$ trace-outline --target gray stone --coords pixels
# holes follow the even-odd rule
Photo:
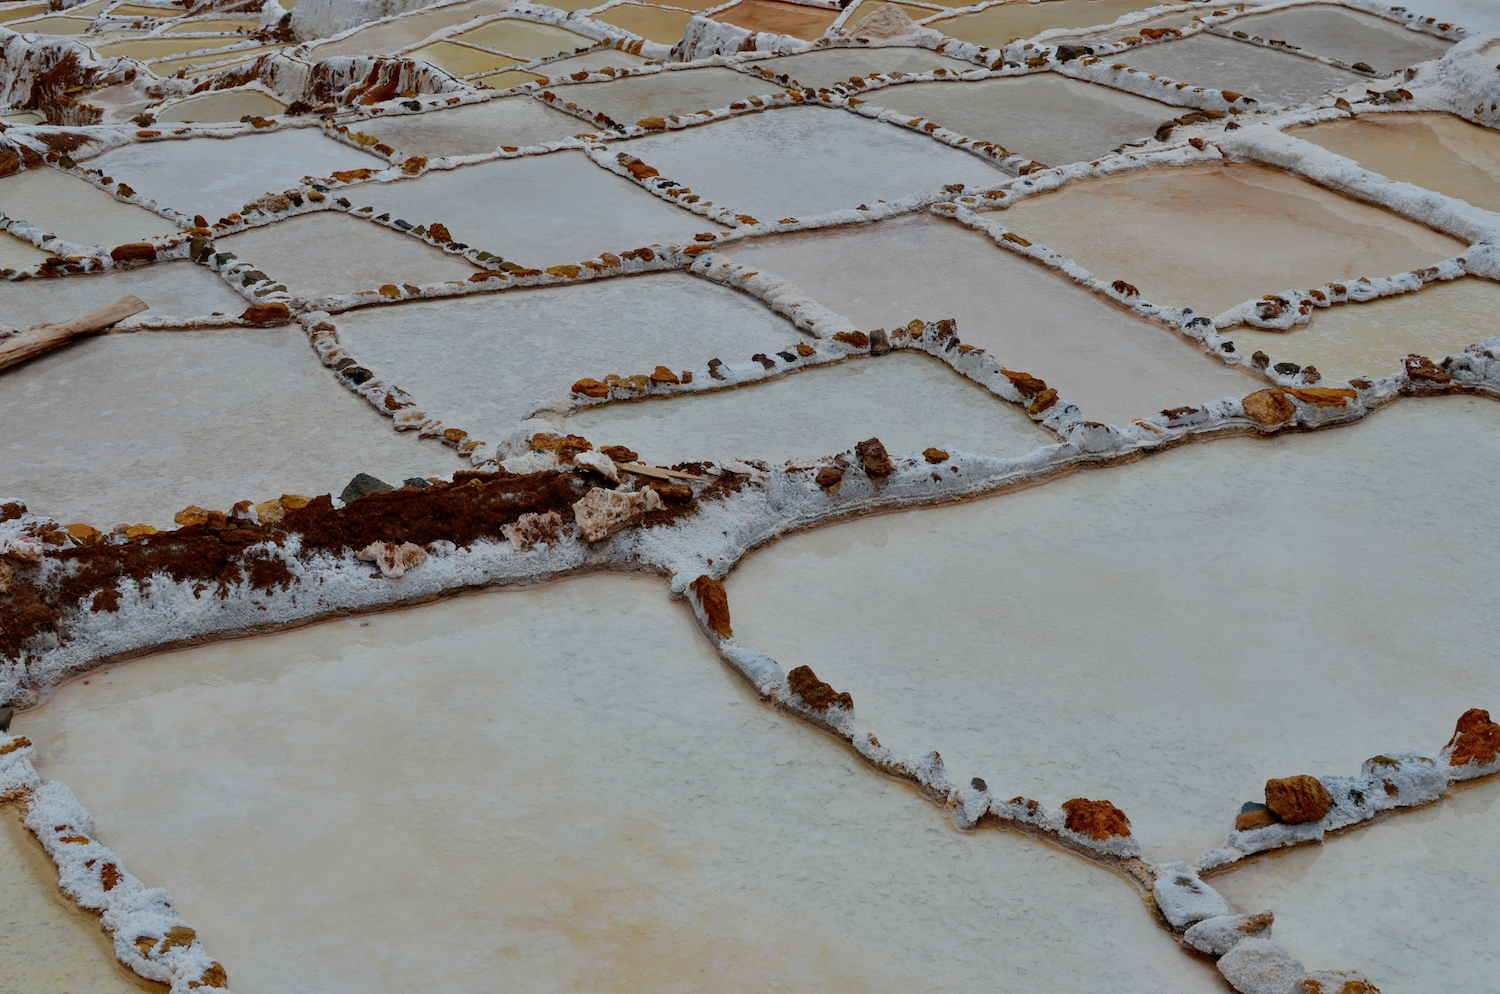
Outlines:
[[[870,353],[875,356],[884,356],[892,351],[887,332],[882,328],[877,328],[869,333],[870,347]]]
[[[391,491],[395,489],[388,484],[368,474],[359,473],[350,482],[341,493],[339,498],[342,503],[346,505],[365,496],[372,494]]]
[[[1223,956],[1241,942],[1253,938],[1265,939],[1270,937],[1274,915],[1269,911],[1254,915],[1226,915],[1203,920],[1189,928],[1184,935],[1184,941],[1194,949],[1216,956]]]
[[[1242,994],[1290,994],[1300,985],[1305,973],[1303,966],[1285,947],[1266,939],[1249,939],[1237,944],[1218,961],[1219,971],[1233,987]]]
[[[1202,881],[1186,863],[1178,862],[1162,866],[1153,889],[1153,896],[1159,909],[1174,928],[1183,928],[1206,919],[1229,915],[1230,910],[1223,897]]]

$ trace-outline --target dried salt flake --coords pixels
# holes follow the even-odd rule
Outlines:
[[[385,577],[390,578],[400,577],[423,562],[428,558],[428,553],[419,546],[409,542],[404,542],[398,546],[384,541],[377,541],[362,549],[357,555],[360,560],[375,562]]]
[[[595,488],[573,505],[575,519],[585,539],[590,542],[597,542],[638,521],[645,513],[665,508],[659,496],[652,488],[634,492],[624,492]]]

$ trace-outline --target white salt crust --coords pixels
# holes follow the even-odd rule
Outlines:
[[[1118,458],[1135,446],[1168,444],[1205,431],[1264,431],[1264,426],[1245,418],[1235,402],[1227,399],[1223,402],[1192,409],[1190,414],[1182,411],[1164,412],[1161,417],[1137,421],[1125,429],[1088,423],[1081,420],[1076,407],[1060,402],[1038,416],[1049,428],[1061,432],[1066,444],[1054,448],[1062,458],[1043,456],[1041,451],[1019,462],[1027,464],[1025,469],[1015,466],[1016,460],[987,460],[956,452],[954,459],[967,469],[976,469],[989,477],[976,488],[972,481],[965,479],[963,490],[968,493],[986,487],[1005,486],[1004,479],[1014,482],[1046,475],[1076,460],[1095,461]],[[1356,169],[1352,174],[1347,170],[1346,161],[1334,155],[1332,169],[1347,181],[1344,187],[1306,171],[1310,167],[1315,171],[1321,168],[1327,173],[1327,163],[1316,161],[1303,148],[1290,151],[1267,144],[1267,139],[1257,136],[1240,135],[1241,140],[1249,138],[1253,151],[1246,154],[1247,161],[1265,161],[1300,173],[1348,194],[1392,208],[1398,212],[1460,237],[1459,231],[1477,221],[1478,227],[1466,229],[1478,236],[1469,240],[1479,243],[1445,269],[1441,268],[1430,278],[1422,273],[1414,274],[1424,283],[1433,278],[1450,279],[1461,271],[1493,278],[1496,270],[1493,258],[1494,216],[1480,211],[1478,216],[1454,209],[1456,203],[1449,198],[1437,197],[1413,187],[1408,189],[1402,184],[1381,183],[1382,178]],[[1297,412],[1292,421],[1280,427],[1284,429],[1305,426],[1332,424],[1355,419],[1377,406],[1402,393],[1420,394],[1430,392],[1468,391],[1495,397],[1500,379],[1496,364],[1500,357],[1500,340],[1491,339],[1459,356],[1448,358],[1438,369],[1449,378],[1449,382],[1438,383],[1428,367],[1412,365],[1380,380],[1368,380],[1354,384],[1355,390],[1342,409],[1331,409],[1324,405],[1302,403],[1295,393],[1291,395]],[[1413,95],[1399,104],[1391,104],[1381,97],[1369,98],[1351,90],[1346,94],[1362,112],[1373,111],[1417,109],[1422,110],[1446,110],[1479,122],[1494,119],[1494,112],[1488,109],[1487,96],[1500,88],[1493,77],[1485,74],[1483,65],[1486,60],[1492,61],[1484,49],[1488,42],[1483,38],[1472,38],[1458,44],[1434,67],[1421,69],[1414,79],[1408,79],[1403,95],[1408,91]],[[1003,150],[977,146],[961,136],[950,134],[943,129],[923,127],[923,131],[941,142],[958,147],[973,146],[972,150],[992,161],[1001,160],[1001,165],[1011,171],[1029,173],[1026,179],[1006,181],[1003,185],[1023,195],[1091,175],[1100,175],[1123,169],[1138,168],[1139,157],[1125,153],[1115,157],[1117,161],[1101,163],[1103,169],[1046,170],[1032,171],[1035,165],[1017,156],[1006,156]],[[951,330],[928,324],[922,331],[919,347],[938,353],[963,373],[984,382],[988,378],[992,390],[1005,399],[1025,405],[1030,398],[1018,392],[1010,382],[995,375],[996,364],[993,359],[980,353],[960,352],[955,344],[957,340]],[[1087,60],[1075,60],[1061,64],[1058,54],[1046,48],[1029,50],[1039,54],[1022,54],[1023,46],[1008,46],[1004,54],[976,46],[961,44],[950,45],[942,41],[936,32],[921,32],[903,44],[931,44],[935,49],[941,44],[945,55],[956,56],[987,65],[992,62],[999,67],[1007,56],[1016,59],[1040,59],[1044,65],[1026,67],[1047,71],[1060,71],[1076,76],[1086,68],[1096,72]],[[1158,87],[1169,92],[1167,99],[1174,100],[1184,107],[1201,107],[1209,109],[1221,109],[1237,105],[1242,109],[1252,107],[1254,102],[1227,99],[1216,92],[1203,89],[1171,86],[1169,81],[1149,81],[1140,74],[1117,70],[1113,78],[1101,78],[1097,80],[1124,90],[1160,98]],[[996,816],[1015,818],[1024,823],[1029,820],[1047,830],[1056,830],[1061,823],[1061,814],[1042,808],[1035,810],[1002,811],[998,803],[991,804],[974,786],[961,788],[955,796],[951,791],[946,795],[948,804],[955,813],[955,821],[961,825],[969,821],[988,806]],[[268,92],[290,100],[310,92],[309,83],[314,75],[306,63],[281,55],[272,55],[260,60],[252,77],[261,79]],[[869,741],[865,741],[863,748],[857,740],[854,744],[869,758],[893,772],[912,779],[931,795],[943,795],[943,784],[951,784],[934,754],[926,759],[898,760],[886,757]],[[368,72],[380,70],[375,59],[345,58],[333,60],[318,68],[330,82],[328,88],[336,94],[336,98],[352,103],[359,93],[359,80]],[[420,93],[457,93],[460,103],[470,99],[467,88],[438,71],[422,67],[418,70],[400,69],[400,85],[414,89]],[[766,657],[732,647],[733,657],[754,682],[774,694],[779,667]],[[1205,160],[1202,154],[1218,155],[1203,147],[1191,150],[1178,137],[1178,141],[1151,144],[1155,151],[1157,164],[1185,164]],[[821,227],[874,218],[868,217],[856,218],[845,212],[814,218],[810,223],[805,219],[784,229],[774,228],[766,229],[740,222],[731,238],[752,236],[766,230],[793,230],[799,227]],[[31,43],[36,50],[49,49],[53,59],[66,50],[80,51],[88,63],[98,65],[106,73],[122,74],[130,64],[128,60],[108,60],[99,64],[89,52],[71,41],[46,40],[39,46]],[[1207,331],[1205,319],[1197,319],[1200,323],[1188,321],[1184,327],[1185,333],[1196,339],[1212,354],[1222,357],[1226,340]],[[746,475],[752,487],[764,487],[778,480],[778,471],[768,468],[764,470],[730,461],[720,464],[729,471]],[[815,316],[811,321],[806,314],[796,316],[798,325],[816,333],[831,334],[835,328],[848,327],[848,321],[823,310],[827,317]],[[1406,12],[1409,25],[1441,37],[1463,37],[1462,30],[1446,23],[1437,23],[1434,17],[1411,19],[1415,16]],[[707,32],[700,31],[699,40],[703,40],[710,51],[728,40],[742,47],[749,37],[739,37],[732,32],[721,34],[718,30],[727,26],[704,21]],[[250,298],[292,301],[289,294],[275,288],[270,280],[258,284],[234,287]],[[131,140],[120,129],[90,128],[85,130],[94,143],[94,151]],[[690,263],[693,257],[673,247],[664,252],[655,253],[653,258],[646,260],[646,265],[655,268],[671,268]],[[157,259],[185,258],[189,251],[188,237],[170,236],[158,244]],[[1178,136],[1192,135],[1194,139],[1207,143],[1202,136],[1213,135],[1219,148],[1232,137],[1233,132],[1220,132],[1218,124],[1179,128]],[[809,49],[810,43],[759,35],[753,41],[763,50],[791,51]],[[678,563],[693,563],[693,568],[678,571],[678,578],[673,587],[681,588],[699,565],[707,565],[700,550],[695,557],[679,547],[674,554]],[[580,277],[574,273],[550,273],[517,278],[512,285],[540,285],[566,282]],[[0,87],[7,88],[1,92],[18,93],[31,84],[27,71],[15,73],[0,71]],[[939,199],[958,201],[958,204],[940,203],[939,208],[952,208],[951,213],[957,214],[965,203],[978,204],[977,196],[990,191],[976,188],[947,196]],[[15,533],[12,535],[0,534],[0,543],[13,542],[23,529],[36,523],[34,516],[26,515],[17,522],[8,522],[9,528],[0,527],[0,532]],[[931,200],[924,202],[910,198],[897,206],[881,205],[884,209],[874,216],[885,217],[928,206]],[[1277,128],[1310,122],[1307,111],[1294,111],[1272,119],[1269,123]],[[114,267],[106,255],[93,255],[72,265],[87,271],[103,270]],[[39,133],[31,129],[12,129],[7,135],[41,153],[46,148],[30,136]],[[842,91],[829,91],[829,96],[817,95],[820,101],[860,112],[858,100],[845,100]],[[1375,289],[1390,292],[1406,292],[1417,288],[1400,275]],[[249,268],[230,259],[221,265],[215,258],[212,265],[227,277],[236,277]],[[1400,22],[1401,15],[1385,10],[1372,2],[1346,4]],[[846,505],[833,514],[846,513],[859,506],[878,506],[886,500],[870,501],[871,493],[858,494],[859,500]],[[37,244],[40,240],[40,233],[22,224],[10,225],[11,233],[25,237]],[[1143,883],[1152,875],[1136,864],[1121,864],[1122,871]],[[89,178],[95,185],[107,188],[118,200],[141,202],[138,197],[111,189],[97,176]],[[1173,325],[1184,319],[1186,315],[1161,312],[1142,315]],[[931,493],[919,498],[914,496],[915,490],[900,494],[894,492],[882,494],[882,498],[894,498],[896,503],[906,500],[934,499]],[[560,12],[546,9],[534,19],[562,24],[567,18]],[[446,286],[431,288],[418,288],[414,296],[448,295],[455,292]],[[1311,113],[1315,115],[1335,116],[1345,112],[1332,106],[1332,96],[1320,102],[1326,106]],[[142,205],[155,208],[158,212],[184,226],[192,220],[147,202]],[[1058,834],[1056,838],[1085,850],[1090,850],[1089,840]],[[825,716],[809,714],[793,696],[788,705],[793,710],[802,712],[815,721],[827,724]],[[183,619],[186,623],[183,630],[219,628],[232,631],[233,623],[225,629],[214,623],[202,628],[197,620]],[[325,322],[320,314],[311,312],[307,324],[315,335]],[[226,135],[252,132],[252,124],[220,129],[218,133]],[[735,375],[750,379],[763,375],[758,364]],[[7,45],[7,53],[17,37],[0,29],[0,44]],[[1274,372],[1266,374],[1287,385],[1300,383],[1294,376],[1284,376]],[[222,226],[222,230],[243,230],[244,221],[231,216],[230,223]],[[390,603],[389,595],[377,595],[372,599],[360,598],[360,604]],[[19,678],[19,673],[11,663],[6,676],[0,679],[0,696],[4,696],[3,683],[5,679]],[[921,123],[890,117],[885,121],[915,128]],[[1251,13],[1295,4],[1267,4],[1251,8]],[[52,248],[67,251],[80,247],[53,241]],[[800,102],[808,97],[798,92],[792,92],[786,98],[792,102]],[[641,263],[637,260],[628,260],[619,268],[627,271]],[[1116,851],[1107,849],[1100,855],[1129,855],[1128,849]],[[487,455],[482,451],[470,451],[475,461],[482,461]],[[780,473],[789,476],[794,475],[800,470],[790,465]],[[693,268],[707,275],[698,265],[709,261],[700,255]],[[729,562],[727,558],[709,557],[716,566]],[[426,565],[402,579],[403,583],[420,574]],[[1003,70],[1002,74],[1022,71],[1018,62],[1014,67]],[[669,392],[690,392],[692,387],[673,387]],[[398,290],[398,296],[405,299],[412,287]],[[263,219],[267,222],[275,220],[278,213],[274,210]],[[1473,100],[1476,92],[1482,99],[1471,108],[1467,102]],[[207,133],[194,126],[187,130],[189,134]],[[984,78],[990,71],[978,70],[979,75],[965,78]],[[521,149],[522,155],[549,149]],[[744,58],[747,64],[759,58],[759,53]],[[391,101],[376,110],[394,107],[398,101]],[[1366,299],[1381,294],[1377,292],[1363,298],[1351,294],[1351,299]],[[609,541],[618,542],[630,533],[623,533]],[[1154,16],[1154,12],[1142,12],[1141,20]],[[815,514],[805,520],[810,521],[828,517]],[[33,72],[47,64],[42,61],[29,70]],[[494,580],[489,574],[482,572],[483,582]],[[841,346],[834,346],[835,351],[829,357],[838,357]],[[615,163],[600,161],[618,172]],[[841,727],[846,723],[839,719],[831,727]],[[226,81],[242,82],[231,75],[226,76]],[[790,296],[784,296],[779,302],[783,307]],[[652,189],[660,197],[668,191]],[[48,654],[55,658],[60,650],[53,650]],[[458,292],[475,292],[464,286]],[[1280,155],[1284,161],[1274,162],[1275,155]],[[899,473],[886,484],[899,480]],[[582,278],[589,278],[592,272],[584,272]],[[299,311],[308,306],[304,301],[299,306]],[[820,501],[828,501],[827,495],[820,495]],[[268,7],[267,17],[275,17],[273,13]],[[1108,291],[1091,287],[1108,296]],[[90,658],[86,651],[79,660]],[[1128,17],[1120,19],[1122,24],[1132,19]],[[612,268],[607,265],[598,268],[602,271]],[[423,167],[417,166],[414,172],[420,173]],[[1266,156],[1267,147],[1274,154]],[[840,492],[846,492],[849,488],[847,484]],[[1189,430],[1172,431],[1190,426]],[[628,44],[624,38],[618,44]],[[287,216],[287,212],[279,212],[280,216]],[[747,288],[754,292],[762,288]],[[899,343],[893,343],[900,347],[909,347]],[[745,282],[750,282],[751,277],[745,277]],[[711,535],[710,542],[718,539]],[[277,124],[275,130],[285,126]],[[1095,59],[1094,66],[1102,61]],[[523,574],[512,573],[516,578]],[[230,601],[237,596],[230,594]],[[147,613],[140,620],[150,617]],[[548,568],[558,564],[549,563]],[[1044,37],[1055,33],[1047,32]],[[440,583],[436,589],[443,589]]]

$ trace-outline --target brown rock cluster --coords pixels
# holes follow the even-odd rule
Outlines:
[[[690,589],[702,608],[711,630],[721,638],[732,638],[732,632],[727,595],[722,582],[704,574],[690,584]]]
[[[847,693],[836,692],[829,684],[818,679],[813,670],[805,664],[789,671],[787,679],[789,688],[810,708],[817,711],[824,711],[831,707],[836,706],[849,710],[853,709],[852,697]]]
[[[1266,805],[1280,821],[1292,824],[1319,821],[1326,816],[1332,805],[1332,798],[1321,782],[1309,775],[1300,775],[1287,778],[1267,780],[1265,787]]]
[[[883,445],[878,438],[872,438],[856,444],[855,449],[861,460],[866,474],[873,478],[884,478],[893,474],[896,468]]]
[[[1479,709],[1470,709],[1458,720],[1455,732],[1446,749],[1451,750],[1450,766],[1461,766],[1473,763],[1484,765],[1494,762],[1500,749],[1500,726],[1491,720],[1488,711]]]
[[[1127,837],[1131,835],[1129,818],[1108,800],[1095,801],[1083,798],[1074,798],[1063,803],[1062,808],[1066,815],[1066,828],[1070,831],[1086,836],[1096,841],[1103,841],[1114,836]]]

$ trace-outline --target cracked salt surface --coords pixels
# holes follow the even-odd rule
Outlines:
[[[999,456],[1022,455],[1056,440],[1018,410],[992,397],[926,357],[895,355],[879,360],[861,360],[806,371],[770,383],[675,400],[617,404],[586,410],[566,420],[565,429],[601,444],[626,444],[648,461],[661,464],[728,457],[765,460],[773,463],[835,455],[870,437],[878,436],[891,453],[914,453],[935,446]]]
[[[322,137],[318,130],[305,128],[229,139],[200,138],[132,144],[106,152],[87,161],[87,168],[102,169],[117,180],[128,183],[137,193],[191,217],[199,213],[211,222],[240,211],[244,204],[268,192],[275,193],[300,185],[304,175],[325,176],[336,170],[380,167],[381,159]]]
[[[615,280],[352,311],[336,317],[340,340],[359,361],[418,398],[427,414],[493,443],[509,436],[517,423],[541,403],[566,404],[568,389],[582,376],[648,374],[661,364],[675,371],[694,368],[721,354],[741,361],[758,352],[788,348],[805,339],[791,324],[751,298],[680,273],[662,273]]]
[[[579,263],[607,251],[618,254],[644,245],[689,242],[695,233],[722,230],[718,225],[673,206],[593,164],[579,151],[482,163],[389,184],[362,185],[342,192],[356,207],[374,205],[373,215],[384,213],[417,224],[445,223],[455,239],[533,268]]]
[[[1263,382],[1211,360],[1171,332],[1143,321],[1037,265],[995,247],[979,234],[926,214],[869,226],[778,236],[724,246],[725,258],[789,278],[820,303],[848,317],[860,328],[893,327],[919,316],[927,320],[956,317],[963,342],[988,350],[1005,366],[1041,377],[1090,419],[1120,424],[1180,405],[1245,394],[1263,386]]]
[[[1500,780],[1492,779],[1461,790],[1432,806],[1391,817],[1349,835],[1262,858],[1208,882],[1242,907],[1275,906],[1275,936],[1310,964],[1357,964],[1386,994],[1421,994],[1428,991],[1491,991],[1500,965],[1490,908],[1500,881],[1500,862],[1494,842],[1500,832]]]
[[[6,371],[0,393],[0,418],[8,430],[0,451],[0,478],[38,512],[106,528],[123,521],[170,529],[174,514],[188,505],[227,509],[240,500],[260,501],[286,493],[308,495],[338,493],[354,474],[363,470],[390,481],[436,473],[441,454],[370,417],[364,402],[339,386],[317,361],[299,327],[286,328],[132,332],[83,340]]]
[[[771,223],[787,216],[803,217],[906,197],[923,192],[942,192],[944,184],[963,183],[985,187],[1000,183],[1007,175],[977,157],[840,110],[815,107],[790,107],[737,117],[704,126],[620,143],[619,150],[638,157],[666,176],[721,205]],[[796,177],[796,183],[787,183],[788,174]]]
[[[1467,244],[1381,209],[1354,201],[1278,170],[1238,163],[1140,172],[1082,182],[1019,202],[1015,207],[988,215],[1022,235],[1071,258],[1105,282],[1120,278],[1137,287],[1144,299],[1162,306],[1191,307],[1210,319],[1242,302],[1294,288],[1305,289],[1332,281],[1394,275],[1462,254]]]
[[[791,667],[805,664],[853,698],[860,722],[898,755],[937,748],[956,781],[981,776],[996,796],[1026,795],[1055,806],[1072,797],[1107,798],[1125,811],[1148,859],[1187,860],[1223,842],[1243,801],[1258,800],[1266,779],[1304,773],[1353,773],[1366,758],[1388,751],[1441,748],[1457,713],[1500,692],[1488,649],[1500,636],[1500,605],[1491,576],[1500,547],[1500,513],[1488,496],[1500,480],[1500,411],[1487,399],[1443,398],[1399,404],[1338,432],[1215,442],[965,505],[864,519],[790,537],[749,556],[726,581],[737,640]]]
[[[658,581],[596,575],[530,591],[490,594],[141,660],[73,683],[15,725],[38,743],[42,775],[63,780],[100,816],[98,831],[140,877],[167,887],[242,992],[440,989],[453,992],[806,988],[900,992],[929,988],[938,970],[944,989],[983,987],[1002,976],[1028,990],[1218,991],[1212,968],[1183,956],[1139,908],[1139,898],[1114,875],[1028,838],[991,832],[962,836],[906,787],[880,778],[825,736],[768,710],[717,659]],[[141,781],[138,772],[172,755],[172,774]]]

